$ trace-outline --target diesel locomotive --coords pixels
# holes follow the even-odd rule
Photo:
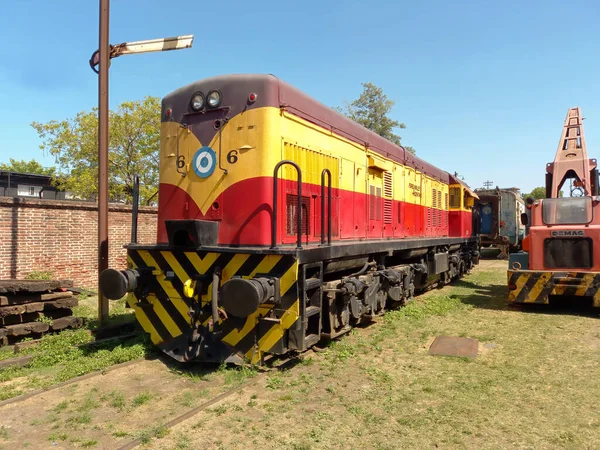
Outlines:
[[[154,344],[176,360],[261,364],[266,355],[304,351],[317,343],[333,339],[390,308],[404,305],[417,293],[436,285],[442,286],[468,272],[479,259],[478,219],[474,219],[472,207],[478,195],[458,178],[438,168],[349,119],[272,75],[221,75],[194,82],[169,94],[162,100],[157,242],[153,245],[127,244],[127,270],[108,269],[99,276],[100,291],[109,299],[125,298]]]

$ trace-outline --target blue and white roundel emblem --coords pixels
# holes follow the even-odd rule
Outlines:
[[[204,146],[199,149],[194,156],[192,162],[195,173],[201,178],[207,178],[213,173],[216,166],[216,155],[214,151],[209,146]]]

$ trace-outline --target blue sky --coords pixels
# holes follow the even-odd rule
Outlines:
[[[330,106],[358,97],[366,80],[377,84],[397,103],[391,115],[408,127],[398,131],[405,144],[415,147],[419,156],[445,170],[458,171],[473,188],[489,179],[501,187],[518,187],[525,191],[544,184],[544,164],[553,160],[567,108],[579,105],[583,110],[589,157],[599,157],[600,127],[600,3],[593,1],[446,1],[342,0],[290,2],[274,1],[179,2],[128,0],[111,0],[110,43],[114,43],[194,33],[194,48],[180,51],[126,56],[112,60],[110,75],[110,106],[151,95],[160,97],[194,80],[225,73],[273,73]],[[98,44],[98,0],[21,0],[3,3],[0,24],[0,117],[1,128],[0,161],[35,158],[50,166],[54,160],[39,149],[41,141],[29,123],[65,119],[97,105],[97,77],[87,63]]]

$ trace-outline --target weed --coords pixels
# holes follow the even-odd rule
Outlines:
[[[23,390],[15,388],[16,387],[10,386],[0,386],[0,401],[1,401],[18,396],[22,394],[23,394]],[[5,370],[11,370],[9,369],[11,368],[7,369]]]
[[[130,435],[128,432],[124,431],[116,431],[111,434],[115,437],[118,438],[126,437]]]
[[[0,429],[0,438],[4,439],[8,439],[10,436],[9,432],[8,431],[5,426],[1,426]]]
[[[66,441],[68,438],[68,434],[63,432],[64,433],[55,433],[51,434],[48,438],[48,440],[53,442],[62,441]]]
[[[168,435],[170,431],[164,424],[159,424],[158,426],[151,428],[147,428],[141,431],[138,436],[142,444],[148,444],[153,437],[159,439],[164,437]]]
[[[37,322],[45,323],[52,327],[53,325],[53,319],[50,318],[45,316],[44,314],[40,314],[42,315],[35,320]]]
[[[275,374],[270,376],[269,376],[266,381],[266,385],[267,389],[274,390],[278,389],[284,386],[284,382],[280,375],[279,374]]]
[[[393,377],[387,372],[382,369],[373,366],[369,366],[364,369],[376,383],[384,384],[388,385],[394,381]]]
[[[101,399],[109,400],[110,406],[119,410],[123,410],[126,406],[126,402],[124,394],[118,391],[112,391]]]
[[[279,397],[279,400],[282,401],[292,401],[294,398],[292,394],[286,394],[284,395]]]
[[[226,412],[227,412],[228,408],[226,405],[221,405],[211,409],[210,411],[214,412],[218,417]]]
[[[53,273],[50,271],[33,271],[28,274],[25,277],[26,280],[52,280],[53,278]]]
[[[357,348],[355,344],[347,341],[335,341],[330,347],[328,351],[336,359],[343,361],[356,356],[357,354],[356,350]]]
[[[246,366],[230,368],[226,368],[223,367],[218,370],[224,374],[225,378],[225,384],[239,384],[245,381],[246,379],[254,377],[258,374],[257,370],[255,368]]]
[[[68,408],[69,402],[68,400],[64,400],[56,405],[54,409],[54,411],[59,412],[66,410]]]
[[[76,409],[79,411],[89,411],[96,408],[100,406],[98,402],[95,398],[96,396],[94,391],[90,391],[83,399],[81,405]]]
[[[191,391],[185,391],[180,394],[180,395],[177,400],[180,405],[187,407],[191,407],[196,404],[198,399],[198,395],[195,392]]]
[[[303,357],[300,364],[304,366],[309,366],[313,365],[314,361],[315,360],[311,357]]]
[[[76,416],[71,419],[74,423],[81,424],[87,424],[91,422],[92,418],[90,413],[87,412]]]
[[[191,441],[189,437],[181,433],[177,435],[176,440],[175,449],[178,450],[186,450],[191,448]]]
[[[141,392],[132,400],[132,404],[134,407],[138,407],[146,403],[152,399],[153,397],[151,393],[147,392]]]
[[[85,440],[87,441],[83,441],[80,445],[84,448],[90,448],[96,445],[97,445],[98,441],[96,440]]]

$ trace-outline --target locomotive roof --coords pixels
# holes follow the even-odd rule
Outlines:
[[[396,145],[374,132],[353,121],[342,114],[323,104],[297,88],[271,74],[232,74],[216,76],[197,81],[168,94],[163,100],[163,108],[172,102],[179,103],[178,99],[182,96],[186,105],[194,92],[200,90],[205,93],[210,89],[218,89],[222,92],[225,103],[227,97],[246,98],[250,91],[257,93],[257,99],[250,107],[259,107],[270,106],[280,108],[284,108],[296,116],[329,130],[347,139],[365,146],[379,154],[404,165],[417,169],[428,175],[445,183],[449,183],[449,174],[407,151],[401,146]],[[243,111],[248,105],[231,106],[230,113],[235,114]]]

